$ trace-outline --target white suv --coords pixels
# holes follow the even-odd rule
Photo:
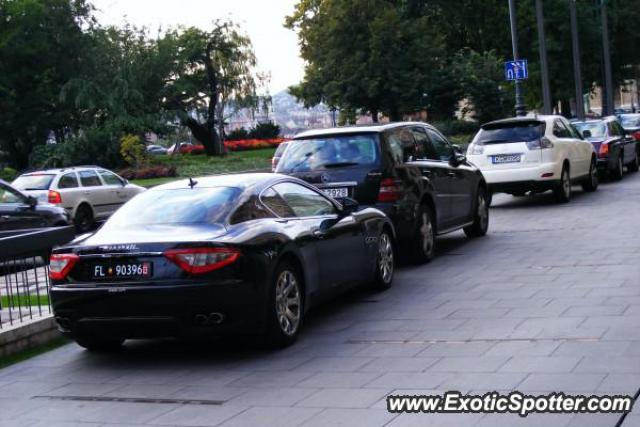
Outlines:
[[[13,181],[12,185],[29,195],[36,197],[40,201],[56,204],[65,208],[74,222],[79,232],[85,232],[91,229],[96,220],[104,220],[117,210],[120,206],[145,189],[131,183],[112,172],[96,166],[87,166],[47,170],[23,174]]]
[[[583,139],[577,130],[562,116],[545,116],[512,118],[488,123],[482,126],[467,149],[467,158],[481,170],[492,193],[499,192],[509,193],[516,196],[521,196],[528,192],[543,192],[552,189],[558,202],[568,202],[571,196],[571,186],[575,183],[581,183],[585,191],[595,191],[598,186],[598,177],[596,163],[596,154],[591,143]]]

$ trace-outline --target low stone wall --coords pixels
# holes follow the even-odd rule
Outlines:
[[[27,320],[26,319],[11,326],[5,325],[0,332],[0,358],[2,358],[24,351],[46,344],[60,337],[55,320],[52,315],[48,315]]]

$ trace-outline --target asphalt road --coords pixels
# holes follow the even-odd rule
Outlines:
[[[579,394],[635,394],[640,387],[640,174],[627,175],[621,183],[605,183],[597,193],[585,194],[576,186],[574,199],[567,205],[555,205],[550,195],[519,198],[497,196],[492,207],[490,234],[472,242],[459,232],[439,240],[439,257],[424,267],[405,266],[399,271],[393,289],[382,294],[355,292],[312,313],[298,344],[276,353],[233,342],[218,342],[205,346],[169,341],[128,343],[120,354],[93,355],[72,344],[0,371],[0,424],[4,426],[70,427],[103,425],[206,426],[220,425],[295,426],[458,426],[478,425],[615,426],[620,415],[537,415],[521,418],[516,415],[462,415],[389,414],[384,399],[389,394],[428,394],[450,390],[478,393],[515,390],[535,394],[556,391]],[[623,427],[640,426],[640,406],[624,420]]]

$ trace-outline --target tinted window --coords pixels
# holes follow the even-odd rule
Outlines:
[[[419,152],[413,131],[409,128],[401,127],[403,128],[395,128],[388,133],[387,138],[390,154],[394,163],[397,164],[403,163],[418,158]]]
[[[109,171],[101,170],[99,173],[103,181],[106,185],[115,185],[122,186],[123,183],[119,177]]]
[[[21,204],[25,203],[24,197],[19,193],[8,186],[0,185],[0,204]]]
[[[261,203],[257,196],[251,196],[250,198],[241,204],[233,215],[231,221],[232,224],[236,224],[252,220],[266,218],[271,218],[275,216]]]
[[[76,173],[69,173],[61,176],[58,183],[58,188],[61,189],[75,188],[79,186],[77,178],[75,174]]]
[[[24,175],[19,177],[11,183],[12,185],[20,190],[45,190],[49,189],[55,175],[49,174],[37,174],[33,175]]]
[[[640,126],[640,115],[622,115],[620,118],[623,128],[639,128]]]
[[[433,160],[449,161],[449,160],[453,154],[453,150],[446,139],[436,132],[430,129],[427,129],[427,132],[432,143],[435,151],[435,157],[433,154],[431,158]]]
[[[230,213],[241,190],[233,187],[212,187],[214,188],[157,190],[147,191],[136,196],[117,211],[107,222],[108,226],[118,227],[136,225],[206,224],[222,223]]]
[[[603,122],[587,122],[585,123],[576,123],[575,126],[582,134],[586,130],[590,131],[592,137],[604,137],[606,134],[606,128]]]
[[[97,174],[93,171],[90,171],[80,171],[78,174],[83,187],[101,186],[102,184]]]
[[[302,217],[326,215],[335,213],[335,209],[332,203],[319,193],[303,186],[293,183],[282,183],[274,186],[273,189],[281,196],[297,217]]]
[[[526,122],[508,123],[503,123],[491,124],[483,126],[474,139],[474,143],[487,145],[494,144],[525,142],[536,140],[544,136],[545,132],[545,124],[537,121],[524,121]]]
[[[621,133],[619,133],[617,127],[616,127],[614,122],[610,122],[607,124],[607,128],[608,126],[610,136],[621,136]]]
[[[284,218],[295,217],[295,213],[282,197],[274,190],[270,188],[262,193],[261,198],[262,203],[266,206],[273,212],[280,217]]]
[[[568,138],[572,137],[569,131],[562,122],[561,120],[556,119],[555,121],[554,119],[553,132],[554,136],[555,136],[559,138]]]
[[[277,168],[277,172],[285,172],[304,171],[342,167],[347,167],[353,165],[373,165],[378,163],[377,136],[373,134],[356,134],[352,135],[336,135],[316,138],[296,140],[290,144]]]
[[[416,159],[439,159],[436,150],[435,150],[431,141],[428,137],[426,131],[420,128],[414,128],[412,131],[415,139],[417,148],[416,155]]]

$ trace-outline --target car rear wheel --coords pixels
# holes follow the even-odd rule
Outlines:
[[[288,346],[294,343],[297,338],[302,323],[303,311],[303,298],[300,274],[293,266],[286,262],[282,262],[276,269],[273,282],[271,288],[270,297],[268,325],[268,336],[269,344],[279,348]]]
[[[473,224],[463,229],[466,235],[471,238],[484,236],[487,232],[489,223],[489,210],[486,201],[486,194],[484,189],[480,188],[479,187],[476,205],[476,211],[474,215],[474,220]]]
[[[75,227],[78,232],[82,233],[90,231],[94,224],[94,218],[93,213],[90,207],[84,204],[78,207],[74,220]]]
[[[77,344],[85,348],[90,351],[99,352],[108,352],[115,351],[120,349],[125,340],[122,338],[113,337],[93,336],[82,335],[74,337]]]
[[[390,288],[392,284],[395,268],[395,253],[393,239],[386,228],[380,235],[378,239],[378,247],[376,263],[376,275],[373,284],[373,288],[376,290],[385,290]]]
[[[418,263],[425,263],[431,260],[435,255],[435,231],[433,221],[433,216],[430,208],[425,205],[421,205],[418,215],[418,221],[416,233],[412,242],[412,255],[414,260]]]
[[[566,166],[562,168],[561,179],[554,189],[554,195],[557,201],[561,203],[566,203],[570,201],[571,195],[571,183],[569,170]]]
[[[588,177],[582,185],[583,190],[587,192],[592,192],[597,190],[599,184],[599,180],[597,168],[595,160],[592,160],[591,163]]]
[[[614,180],[620,180],[623,178],[624,170],[624,165],[623,160],[621,156],[619,156],[617,160],[615,168],[611,171],[611,174]]]
[[[633,161],[627,165],[627,168],[629,172],[637,172],[640,168],[640,159],[639,161],[637,150],[634,155]]]

